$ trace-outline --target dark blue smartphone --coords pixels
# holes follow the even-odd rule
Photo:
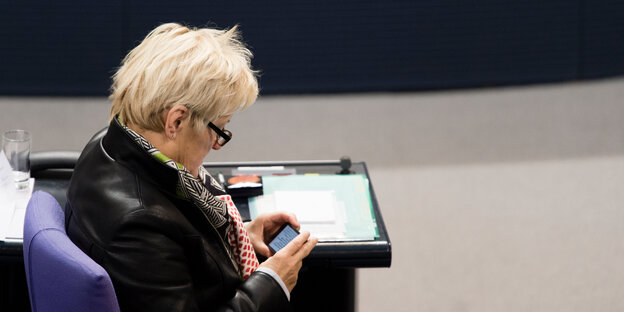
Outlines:
[[[276,236],[273,238],[269,244],[269,247],[272,252],[275,253],[284,247],[300,233],[288,223],[285,223],[278,231]]]

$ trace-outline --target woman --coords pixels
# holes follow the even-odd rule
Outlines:
[[[177,24],[164,24],[152,31],[143,42],[129,53],[113,78],[111,120],[106,136],[87,145],[76,165],[68,191],[65,214],[68,235],[87,254],[106,269],[112,279],[122,311],[279,311],[288,310],[290,292],[295,286],[302,259],[306,257],[318,241],[304,232],[278,253],[271,254],[265,241],[287,222],[299,227],[295,216],[282,213],[261,216],[244,226],[230,198],[202,166],[202,161],[211,149],[220,150],[231,138],[232,134],[224,128],[236,111],[246,108],[256,100],[258,91],[257,81],[250,67],[251,54],[238,39],[236,28],[226,31],[211,29],[190,29]],[[256,258],[256,252],[269,258],[260,265]]]

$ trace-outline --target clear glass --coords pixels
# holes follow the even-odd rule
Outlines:
[[[30,173],[30,162],[31,140],[31,136],[28,131],[20,130],[9,130],[3,134],[3,150],[12,168],[14,182],[17,189],[23,189],[28,188]]]

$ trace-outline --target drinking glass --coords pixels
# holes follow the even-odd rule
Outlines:
[[[16,188],[20,190],[28,188],[30,175],[30,162],[31,140],[31,136],[29,132],[24,130],[8,130],[3,135],[3,150],[11,166],[13,173],[13,178]]]

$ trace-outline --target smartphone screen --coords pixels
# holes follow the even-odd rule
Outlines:
[[[269,244],[269,247],[273,253],[275,253],[284,247],[300,233],[291,226],[291,225],[286,223],[282,227],[278,232],[278,233],[274,238]]]

